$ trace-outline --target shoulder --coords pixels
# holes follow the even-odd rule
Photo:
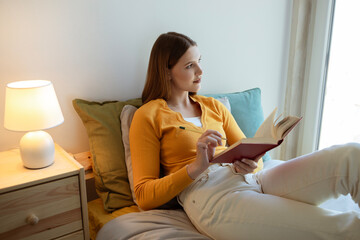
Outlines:
[[[143,105],[135,112],[133,120],[142,122],[143,120],[153,122],[159,116],[163,115],[164,112],[166,112],[166,102],[162,99],[155,99],[157,100],[152,100]]]
[[[204,104],[208,105],[212,105],[216,104],[216,102],[217,100],[212,97],[209,97],[201,95],[195,95],[191,96],[193,99]]]
[[[146,114],[150,114],[159,110],[160,109],[165,107],[165,101],[162,99],[156,99],[148,102],[141,106],[137,111],[138,112]]]
[[[162,113],[166,112],[164,100],[160,99],[156,99],[156,100],[149,101],[149,102],[143,105],[138,109],[136,111],[133,117],[130,127],[130,135],[136,134],[140,134],[139,131],[143,134],[148,133],[155,134],[155,136],[159,137],[159,131],[160,127],[159,125],[161,121],[159,121],[159,117],[161,118],[164,114]],[[146,135],[149,136],[151,135]]]

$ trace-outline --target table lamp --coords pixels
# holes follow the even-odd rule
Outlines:
[[[44,80],[28,80],[9,83],[6,87],[5,102],[4,127],[9,130],[18,131],[29,131],[20,139],[20,152],[23,163],[26,168],[35,169],[47,167],[54,162],[55,149],[53,140],[50,135],[42,130],[51,128],[60,125],[64,120],[56,95],[55,91],[51,82]]]

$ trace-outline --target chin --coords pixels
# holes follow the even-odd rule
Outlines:
[[[197,92],[201,89],[201,85],[199,84],[198,84],[189,92]]]

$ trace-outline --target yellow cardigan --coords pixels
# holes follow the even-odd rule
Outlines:
[[[167,105],[166,101],[162,99],[153,100],[145,104],[137,110],[132,121],[130,129],[130,147],[132,162],[134,182],[134,189],[138,204],[141,209],[148,210],[163,205],[172,199],[188,186],[193,180],[189,177],[185,166],[196,160],[196,143],[201,134],[190,131],[185,131],[178,128],[182,126],[202,131],[209,129],[217,130],[226,138],[229,146],[245,136],[239,127],[231,114],[223,104],[213,98],[196,95],[191,97],[192,100],[200,104],[202,113],[201,117],[202,127],[198,127],[191,123],[184,120],[181,114],[170,109]],[[226,148],[224,141],[222,146],[216,147],[216,153],[220,152]],[[160,164],[164,171],[165,177],[159,178],[160,170]],[[259,160],[258,169],[262,168],[262,160]]]

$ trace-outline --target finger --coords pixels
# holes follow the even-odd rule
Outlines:
[[[236,160],[233,164],[239,167],[242,167],[244,165],[248,166],[249,165],[245,162],[242,161],[245,159],[240,159],[242,160]]]
[[[222,145],[222,140],[221,136],[215,135],[216,134],[212,134],[208,136],[216,141],[216,146],[221,145]]]
[[[202,135],[202,136],[206,137],[204,136],[209,136],[211,135],[216,136],[216,137],[221,139],[222,138],[222,134],[219,132],[215,130],[209,129],[205,131]]]
[[[240,160],[236,160],[232,163],[235,165],[239,165],[241,163]]]
[[[242,159],[241,162],[247,164],[250,168],[255,169],[257,168],[257,162],[253,161],[255,160],[246,159]]]
[[[246,167],[246,164],[241,165],[239,168],[239,166],[235,166],[236,172],[241,173],[239,174],[245,175],[253,172],[255,170],[251,168],[250,169],[247,165]]]
[[[208,135],[210,136],[201,137],[199,140],[199,142],[203,142],[207,144],[212,147],[217,147],[218,145],[222,145],[221,137],[220,139],[218,136],[212,135]]]
[[[255,168],[252,167],[248,165],[248,164],[241,161],[237,164],[239,165],[235,165],[240,169],[241,169],[247,173],[245,174],[253,172]]]
[[[217,147],[219,144],[218,139],[217,141],[216,137],[210,136],[209,135],[206,139],[207,144],[211,147]]]
[[[237,172],[240,173],[246,174],[250,172],[251,172],[251,170],[247,164],[240,162],[239,162],[235,165],[234,163],[234,166]]]
[[[236,172],[241,174],[244,175],[248,173],[245,169],[241,168],[242,167],[235,166],[235,168]]]

